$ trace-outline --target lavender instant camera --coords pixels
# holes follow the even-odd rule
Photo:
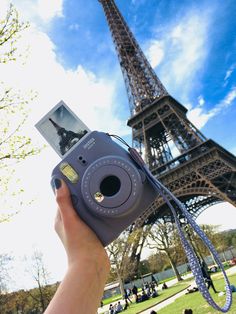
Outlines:
[[[157,196],[157,192],[136,163],[133,160],[128,152],[115,142],[111,138],[108,134],[101,132],[94,131],[85,135],[70,153],[64,157],[62,161],[55,167],[52,173],[52,180],[55,178],[62,178],[67,184],[71,192],[71,198],[74,206],[79,215],[94,231],[105,247],[120,235],[119,234],[135,221],[154,200]]]

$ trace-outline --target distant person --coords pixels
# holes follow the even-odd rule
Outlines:
[[[127,289],[125,289],[124,293],[125,292],[124,297],[125,301],[126,299],[128,303],[128,299],[131,304],[132,302],[129,297],[129,293]]]
[[[156,284],[156,286],[158,286],[158,282],[152,273],[151,279],[152,283]]]
[[[126,310],[128,308],[129,304],[126,298],[125,301],[124,310]]]
[[[141,302],[145,301],[149,299],[149,297],[145,291],[143,291],[142,294],[141,298]]]
[[[150,284],[150,287],[153,292],[155,290],[155,286],[158,286],[156,281],[152,281]]]
[[[135,297],[135,302],[137,302],[138,294],[138,288],[134,285],[133,284],[132,291],[132,292]]]
[[[157,314],[157,312],[153,310],[149,313],[152,314]]]
[[[141,295],[139,293],[137,296],[136,303],[140,303],[142,300]]]
[[[109,310],[109,314],[115,314],[113,305],[111,304],[110,303]]]
[[[158,294],[156,290],[157,289],[154,289],[151,294],[151,297],[154,298],[158,296]]]
[[[231,285],[230,286],[231,292],[236,292],[236,288],[233,284]]]
[[[204,261],[201,264],[201,269],[203,277],[204,278],[207,285],[207,287],[208,291],[211,286],[212,288],[215,293],[219,293],[218,292],[215,288],[212,280],[208,270],[207,266]]]
[[[119,300],[116,306],[115,313],[115,314],[119,313],[123,311],[123,308]]]
[[[193,314],[193,313],[192,309],[185,309],[183,312],[183,314]]]
[[[199,291],[198,287],[194,287],[190,288],[187,288],[187,292],[184,294],[188,294],[193,293]]]
[[[145,282],[144,287],[144,289],[148,289],[149,287],[149,283],[147,282]]]
[[[168,287],[166,283],[164,282],[162,286],[162,290],[168,289]]]

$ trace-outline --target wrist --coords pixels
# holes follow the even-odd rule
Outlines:
[[[80,257],[75,259],[76,258],[68,258],[68,268],[67,273],[77,275],[82,274],[88,276],[94,276],[99,275],[100,280],[101,279],[105,278],[105,281],[109,273],[110,267],[110,263],[108,258],[107,255],[103,256],[104,257],[99,256],[93,257],[95,256],[86,256],[82,257],[80,254]]]

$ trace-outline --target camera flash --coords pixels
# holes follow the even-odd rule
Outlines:
[[[68,163],[64,162],[60,164],[60,170],[65,177],[71,182],[73,183],[77,183],[79,179],[79,176],[72,166],[71,167]]]

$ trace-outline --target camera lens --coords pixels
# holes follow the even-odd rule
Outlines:
[[[100,190],[103,195],[107,197],[109,197],[113,196],[118,193],[120,189],[121,183],[118,177],[114,176],[109,176],[105,178],[104,178],[101,183],[100,186]]]

